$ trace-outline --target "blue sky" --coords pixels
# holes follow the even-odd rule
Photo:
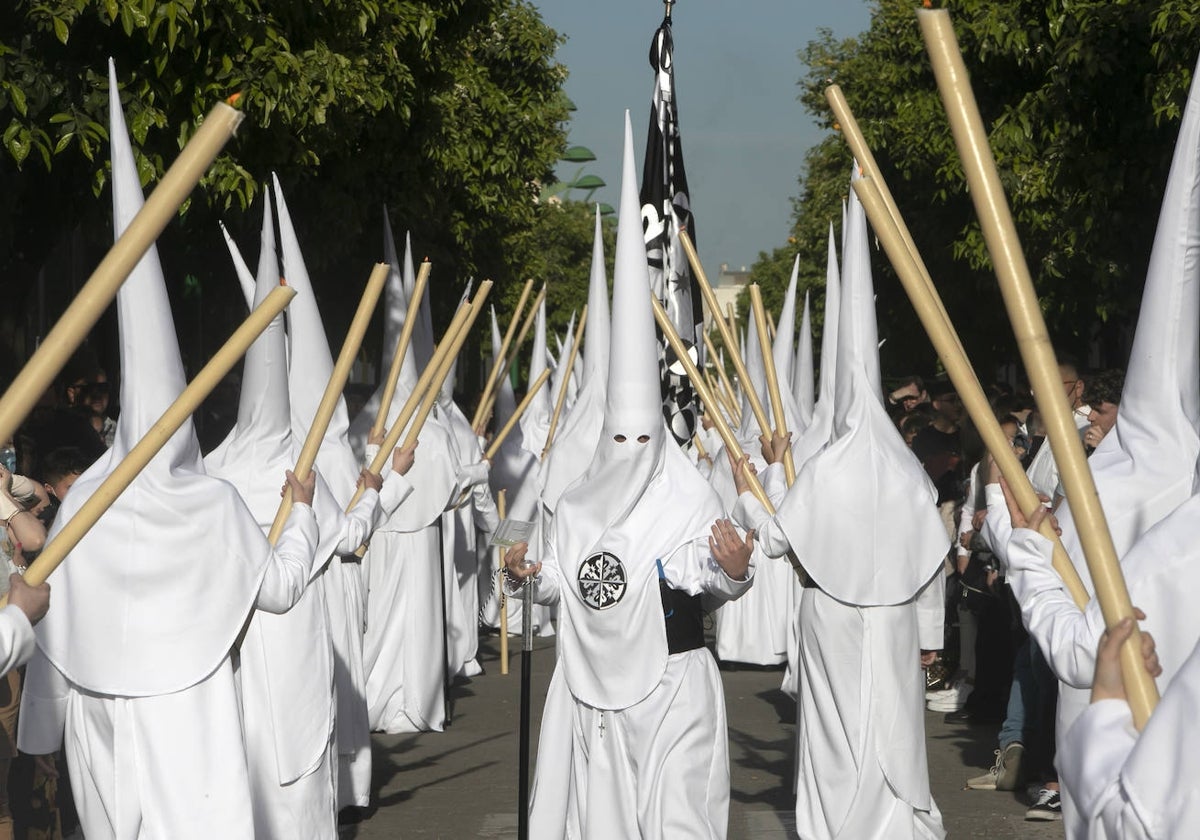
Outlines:
[[[790,199],[799,193],[798,180],[805,152],[823,136],[798,102],[796,82],[804,72],[796,53],[825,26],[841,38],[855,35],[868,27],[870,6],[863,0],[679,0],[673,10],[677,94],[684,153],[701,258],[714,280],[719,263],[750,266],[759,252],[783,245],[790,225]],[[585,168],[608,184],[594,198],[618,206],[623,112],[630,108],[640,174],[653,78],[647,57],[652,36],[664,14],[659,0],[533,0],[547,23],[568,38],[557,56],[571,71],[565,89],[578,108],[571,123],[570,142],[590,147],[599,158]],[[577,167],[563,164],[559,177],[571,177]]]

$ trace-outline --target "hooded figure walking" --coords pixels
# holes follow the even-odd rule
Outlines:
[[[726,837],[729,791],[728,749],[722,686],[714,660],[704,646],[700,598],[736,599],[752,585],[752,536],[742,541],[724,516],[720,500],[668,434],[663,419],[648,271],[640,224],[630,125],[626,114],[624,168],[614,285],[611,352],[603,427],[596,452],[586,472],[565,491],[547,528],[541,562],[524,569],[525,544],[516,545],[505,554],[509,592],[531,584],[536,603],[559,605],[558,663],[546,699],[530,818],[531,838],[595,838]]]

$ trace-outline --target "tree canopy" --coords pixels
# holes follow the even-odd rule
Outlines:
[[[553,57],[560,38],[525,0],[340,0],[274,4],[243,0],[17,0],[0,8],[0,215],[0,271],[12,289],[10,312],[30,311],[29,283],[51,255],[82,239],[88,266],[107,238],[107,57],[113,56],[142,179],[147,185],[165,170],[212,104],[239,91],[247,120],[184,209],[182,226],[169,228],[159,244],[177,309],[185,287],[200,293],[187,307],[186,319],[226,321],[224,306],[236,290],[216,224],[222,218],[252,255],[255,251],[261,193],[272,171],[279,173],[331,334],[342,334],[372,263],[382,256],[381,217],[386,202],[398,234],[411,229],[418,256],[434,260],[433,303],[440,311],[452,308],[468,275],[494,278],[501,308],[514,302],[534,249],[538,191],[564,146],[568,101],[561,90],[567,72]],[[223,337],[199,328],[198,362]],[[55,273],[56,296],[67,297],[73,288]]]
[[[954,0],[942,4],[951,14],[1026,254],[1054,341],[1083,358],[1098,347],[1101,365],[1121,363],[1120,330],[1135,318],[1164,186],[1196,55],[1200,15],[1193,2],[1103,2]],[[992,365],[1015,357],[1015,347],[910,0],[876,0],[869,29],[854,39],[836,40],[828,30],[799,53],[807,72],[800,81],[800,101],[832,133],[806,156],[789,244],[761,256],[753,269],[768,301],[777,300],[798,251],[806,286],[823,286],[828,224],[839,226],[852,160],[824,99],[824,89],[831,80],[842,87],[973,361],[986,378]],[[875,265],[884,370],[894,375],[934,369],[934,354],[884,256],[877,251]]]

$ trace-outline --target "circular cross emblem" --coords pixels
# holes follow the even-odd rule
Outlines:
[[[626,592],[627,578],[622,562],[614,555],[604,551],[590,556],[582,562],[579,568],[577,580],[581,597],[588,606],[596,610],[603,610],[613,606],[621,600]]]

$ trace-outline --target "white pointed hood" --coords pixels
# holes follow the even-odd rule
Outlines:
[[[597,208],[588,301],[587,319],[581,365],[577,358],[576,368],[583,368],[582,384],[569,411],[561,421],[553,445],[542,464],[541,479],[543,503],[553,512],[563,492],[586,471],[593,458],[601,433],[607,396],[610,349],[610,326],[608,291],[603,249],[601,219]]]
[[[812,423],[815,397],[810,299],[809,292],[806,292],[799,337],[797,344],[795,363],[792,373],[792,392],[800,413],[800,419],[804,429]]]
[[[235,268],[235,274],[248,308],[253,309],[256,292],[256,281],[254,273],[250,270],[234,240],[222,221],[219,225]],[[263,213],[269,213],[269,198],[267,207]],[[274,238],[272,229],[272,240]]]
[[[803,433],[796,439],[793,451],[797,471],[801,470],[802,465],[829,443],[832,433],[837,374],[837,350],[841,304],[841,275],[838,262],[834,230],[831,222],[828,239],[826,285],[818,388],[811,421]]]
[[[810,578],[831,597],[860,607],[896,604],[911,600],[941,566],[947,549],[946,532],[937,513],[933,486],[884,410],[880,388],[877,333],[866,218],[853,193],[848,208],[843,295],[838,327],[833,432],[830,444],[801,467],[797,480],[779,507],[777,519]]]
[[[1193,489],[1192,468],[1200,451],[1200,199],[1200,85],[1193,81],[1176,143],[1143,293],[1137,328],[1116,424],[1088,460],[1118,556],[1123,556],[1139,536],[1190,497]],[[1058,512],[1064,546],[1073,559],[1090,593],[1092,587],[1069,506],[1063,504]]]
[[[590,382],[597,379],[602,383],[601,390],[605,389],[609,357],[610,326],[609,313],[609,295],[604,256],[601,216],[598,205],[595,214],[595,228],[588,296],[587,324],[583,349],[583,367],[582,388],[587,388]]]
[[[437,397],[438,419],[450,434],[455,456],[460,464],[466,466],[480,463],[483,459],[483,449],[469,419],[453,399],[453,390],[458,360],[457,356],[452,363]],[[468,305],[473,285],[473,280],[468,283],[460,299],[459,306]]]
[[[794,349],[796,296],[798,280],[799,259],[797,256],[780,312],[772,350],[777,382],[784,408],[787,427],[793,436],[793,445],[807,426],[807,420],[803,418],[801,410],[790,387],[795,353]]]
[[[656,338],[632,147],[632,131],[626,114],[623,177],[616,249],[607,403],[600,440],[588,472],[561,497],[552,535],[560,571],[560,660],[569,691],[585,704],[604,709],[626,708],[647,696],[661,681],[668,655],[655,560],[668,558],[680,547],[705,538],[714,520],[723,513],[718,499],[670,436],[662,416]],[[623,582],[613,590],[600,585],[599,579]],[[631,660],[627,652],[636,648],[642,655]]]
[[[270,525],[279,506],[279,477],[294,466],[298,449],[294,445],[291,425],[284,317],[281,312],[248,350],[243,363],[242,384],[236,423],[225,443],[205,457],[205,466],[210,474],[229,481],[237,488],[258,522]],[[279,271],[269,193],[265,191],[260,252],[250,309],[262,302],[278,284]],[[237,246],[227,234],[227,242],[240,280],[244,283],[242,272],[246,265]]]
[[[290,215],[277,176],[272,175],[278,218],[284,274],[287,284],[298,292],[288,312],[289,381],[292,430],[297,440],[304,440],[314,419],[325,389],[332,375],[334,363],[316,299]],[[316,468],[332,491],[341,508],[345,508],[354,493],[360,468],[348,441],[349,419],[344,399],[340,395],[316,459]]]
[[[522,444],[526,450],[540,460],[547,438],[554,400],[552,384],[548,383],[538,393],[529,405],[519,421],[523,436]],[[532,348],[527,381],[532,384],[548,368],[547,357],[546,303],[543,298],[536,315]]]
[[[384,245],[384,261],[390,266],[384,293],[384,315],[380,370],[385,378],[390,371],[394,354],[406,318],[408,297],[400,267],[389,219],[385,206],[383,231]],[[364,462],[368,435],[378,412],[386,382],[382,377],[377,388],[350,423],[348,437],[351,447],[360,463]],[[392,402],[387,417],[389,421],[397,417],[405,401],[417,383],[418,376],[410,338],[410,346],[403,359]]]
[[[180,691],[208,677],[225,658],[252,606],[269,557],[267,543],[233,488],[205,475],[193,426],[189,418],[52,575],[55,607],[36,628],[39,645],[56,668],[83,690],[106,694],[145,696]],[[113,447],[79,478],[62,505],[50,534],[52,540],[181,392],[186,385],[157,248],[151,246],[117,294],[121,360],[121,411]],[[115,67],[109,62],[110,116],[114,234],[118,238],[141,208],[143,196],[119,100]]]
[[[762,432],[752,408],[747,392],[749,388],[753,388],[770,420],[770,405],[766,382],[765,369],[758,337],[757,320],[752,306],[747,314],[746,329],[743,340],[742,357],[750,382],[739,382],[742,390],[741,403],[741,413],[742,421],[737,431],[738,440],[745,447],[757,452],[759,446],[758,439]]]
[[[532,514],[536,507],[538,459],[522,446],[523,433],[519,421],[502,443],[493,460],[489,475],[490,486],[497,495],[502,488],[508,491],[508,515],[527,521],[533,518]],[[498,383],[495,405],[495,427],[501,429],[512,416],[516,407],[516,401],[510,377],[506,370]],[[492,314],[492,352],[495,359],[499,354],[503,343],[493,307]],[[524,515],[518,515],[515,504],[521,494],[525,497],[519,507]]]

